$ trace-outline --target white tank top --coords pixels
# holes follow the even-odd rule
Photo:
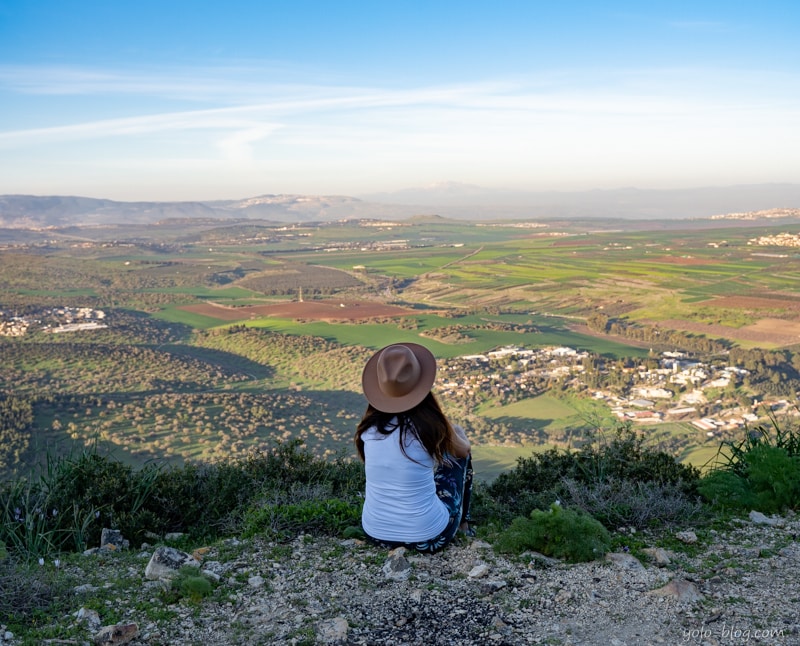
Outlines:
[[[400,433],[397,429],[389,435],[380,434],[374,427],[361,434],[364,445],[366,484],[366,492],[362,515],[362,527],[369,536],[377,539],[400,542],[413,542],[429,540],[439,535],[449,523],[449,512],[437,495],[434,479],[435,462],[418,440],[408,433],[406,437],[406,457],[400,449]]]

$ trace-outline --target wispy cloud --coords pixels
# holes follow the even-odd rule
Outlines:
[[[179,169],[251,178],[307,176],[312,171],[332,181],[352,177],[406,176],[410,179],[448,176],[478,183],[491,176],[497,182],[511,178],[571,176],[579,172],[597,177],[614,170],[631,175],[651,163],[662,173],[666,160],[685,173],[712,166],[720,155],[733,160],[737,149],[746,150],[750,165],[770,140],[770,157],[785,164],[797,155],[780,133],[796,124],[800,84],[795,77],[697,69],[652,69],[557,71],[537,75],[467,83],[411,87],[347,86],[327,84],[272,84],[230,75],[168,72],[160,76],[126,72],[77,70],[59,79],[51,69],[27,86],[19,69],[0,66],[0,93],[36,92],[57,97],[74,82],[73,91],[94,95],[81,103],[83,120],[42,127],[15,127],[9,119],[0,133],[0,148],[43,156],[52,144],[90,142],[105,167],[168,169],[171,177]],[[81,158],[82,146],[66,145],[54,157],[66,166]],[[181,101],[128,101],[125,97],[145,94],[184,97]],[[69,120],[57,111],[50,111],[46,118]],[[129,116],[108,118],[110,104],[116,115],[127,110]],[[122,94],[122,101],[107,98]]]
[[[231,134],[220,139],[218,143],[218,147],[222,152],[225,159],[238,162],[249,161],[254,159],[254,153],[252,144],[262,140],[269,136],[277,127],[270,124],[254,124],[251,128],[237,129]]]
[[[474,118],[476,122],[489,117],[492,122],[509,118],[514,123],[534,116],[544,119],[559,115],[581,116],[678,114],[696,109],[698,103],[683,96],[670,97],[661,86],[655,94],[651,88],[658,87],[651,74],[642,75],[652,87],[644,90],[639,80],[630,75],[618,75],[614,82],[595,89],[582,87],[566,74],[560,80],[520,79],[398,89],[326,86],[261,86],[256,100],[239,103],[243,95],[253,91],[249,84],[246,91],[232,81],[204,86],[200,81],[187,82],[186,88],[205,87],[206,95],[216,97],[216,102],[230,101],[227,105],[116,118],[96,118],[83,122],[37,128],[8,129],[0,132],[0,145],[10,146],[41,142],[131,136],[169,131],[198,130],[232,131],[221,147],[226,148],[233,142],[254,141],[268,135],[279,127],[336,116],[349,121],[354,126],[387,118],[393,122],[404,117],[407,126],[413,128],[415,119],[422,125],[431,114],[452,115],[459,120]],[[75,72],[75,78],[99,92],[102,85],[111,93],[118,91],[135,94],[145,91],[141,77],[126,77],[108,72]],[[147,81],[147,91],[157,93],[174,87],[172,75]],[[63,85],[42,84],[37,91],[59,94]],[[9,80],[0,73],[0,84]],[[113,78],[110,90],[105,84]],[[63,80],[65,89],[70,82]]]
[[[170,131],[199,130],[243,130],[250,131],[257,129],[262,133],[267,133],[281,126],[276,123],[255,123],[237,116],[238,109],[233,110],[221,109],[192,111],[140,116],[127,118],[109,119],[59,126],[0,132],[0,145],[15,146],[47,142],[84,140],[120,136],[133,136]]]
[[[133,69],[121,68],[111,69],[64,65],[0,65],[0,86],[10,92],[31,95],[74,96],[145,96],[195,101],[226,100],[232,103],[257,96],[263,96],[264,92],[277,92],[296,84],[291,82],[291,74],[262,67],[235,66],[198,68],[145,68]],[[264,82],[266,76],[273,79],[284,77],[286,82]]]

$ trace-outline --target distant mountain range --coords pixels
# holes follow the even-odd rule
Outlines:
[[[423,188],[355,197],[343,196],[266,195],[237,200],[166,202],[125,202],[73,196],[0,195],[0,228],[38,228],[80,225],[97,226],[108,224],[147,224],[177,218],[234,219],[263,220],[288,223],[361,218],[397,220],[416,215],[438,215],[460,219],[574,219],[613,218],[649,220],[697,219],[734,213],[800,208],[800,184],[769,184],[670,190],[646,190],[631,188],[574,192],[537,192],[503,191],[456,183],[446,183]]]

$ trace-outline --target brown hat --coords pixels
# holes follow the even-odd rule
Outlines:
[[[368,361],[362,373],[362,388],[369,403],[376,409],[383,412],[394,413],[402,412],[413,408],[423,400],[431,390],[436,376],[436,361],[432,353],[425,347],[414,343],[400,343],[387,346],[376,353]]]

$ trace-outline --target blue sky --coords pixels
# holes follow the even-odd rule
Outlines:
[[[271,193],[359,195],[455,181],[490,188],[538,191],[625,188],[669,188],[800,181],[800,2],[578,2],[502,1],[223,1],[0,0],[0,193],[66,194],[129,200],[229,199]]]

